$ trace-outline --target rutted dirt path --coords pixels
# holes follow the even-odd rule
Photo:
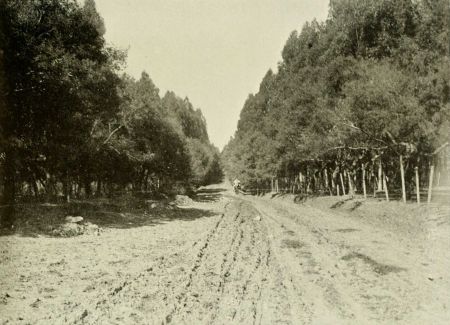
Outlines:
[[[0,273],[10,277],[0,279],[0,324],[276,324],[447,324],[450,318],[449,241],[440,230],[437,243],[429,238],[437,234],[430,229],[423,236],[400,236],[357,220],[343,217],[307,206],[264,198],[232,195],[224,192],[211,199],[205,191],[204,199],[186,208],[206,211],[204,216],[190,220],[183,219],[129,229],[112,229],[95,238],[86,236],[65,239],[43,238],[1,237],[0,244],[4,245]]]

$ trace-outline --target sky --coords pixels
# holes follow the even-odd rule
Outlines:
[[[128,52],[127,65],[125,71],[136,78],[140,77],[142,71],[146,71],[160,90],[161,97],[167,90],[171,90],[181,97],[188,97],[195,107],[201,109],[206,119],[210,140],[221,150],[236,130],[240,112],[249,94],[257,92],[262,79],[269,69],[275,70],[281,59],[281,51],[290,33],[294,30],[300,30],[304,23],[315,18],[320,21],[326,20],[329,0],[96,0],[97,9],[105,21],[107,42]]]

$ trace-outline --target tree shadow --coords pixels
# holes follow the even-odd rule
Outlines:
[[[208,210],[192,208],[180,208],[174,207],[166,208],[156,208],[150,211],[126,211],[122,212],[104,211],[98,211],[85,217],[84,219],[103,228],[107,228],[126,229],[147,226],[154,226],[178,220],[183,221],[192,221],[201,218],[211,217],[218,214]]]
[[[48,236],[53,237],[59,237],[62,235],[55,235],[55,229],[59,229],[66,221],[66,216],[80,216],[84,219],[79,225],[85,225],[89,223],[96,225],[103,229],[107,228],[116,229],[128,229],[149,226],[154,226],[178,220],[185,221],[192,221],[201,218],[208,218],[218,214],[207,209],[191,208],[181,208],[162,202],[156,207],[152,208],[145,200],[132,198],[131,202],[105,200],[90,200],[61,204],[22,204],[17,207],[17,216],[12,229],[0,229],[0,236],[17,235],[28,237]]]
[[[217,202],[223,195],[223,193],[227,190],[223,188],[215,188],[213,189],[203,188],[199,190],[198,190],[192,198],[194,201],[199,202],[207,203],[208,202]]]

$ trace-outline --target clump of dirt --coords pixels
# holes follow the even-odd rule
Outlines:
[[[303,194],[299,194],[294,197],[294,202],[297,203],[302,203],[306,201],[308,197],[307,195]]]
[[[293,240],[287,239],[282,241],[282,247],[288,248],[299,249],[305,246],[305,244],[297,240]]]
[[[406,271],[406,269],[401,267],[398,267],[393,265],[383,264],[376,261],[370,257],[366,255],[359,253],[353,252],[342,257],[341,259],[345,261],[349,261],[353,259],[358,259],[362,261],[370,266],[374,272],[380,275],[386,275],[393,272],[398,273],[396,272]]]
[[[350,209],[350,211],[354,211],[355,210],[361,206],[362,206],[362,201],[356,201]]]
[[[61,225],[52,231],[52,235],[59,237],[72,237],[86,234],[91,235],[100,235],[101,229],[96,225],[89,222],[81,223],[65,223]]]
[[[359,231],[358,229],[350,228],[342,228],[344,229],[339,229],[335,230],[335,232],[346,233],[354,232]]]
[[[331,204],[330,209],[335,209],[340,207],[346,203],[348,201],[353,200],[353,197],[348,198],[343,200],[338,201],[332,205]]]
[[[295,234],[295,232],[291,230],[289,230],[285,231],[286,234],[290,236],[294,236]]]
[[[183,206],[184,205],[191,205],[194,201],[192,199],[185,195],[176,195],[174,202],[177,205]]]

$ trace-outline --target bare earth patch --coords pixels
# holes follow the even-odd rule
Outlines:
[[[329,198],[302,201],[301,205],[286,197],[264,198],[236,195],[217,187],[202,189],[194,199],[178,198],[179,207],[163,203],[83,202],[74,207],[43,207],[54,222],[63,222],[65,213],[83,216],[84,221],[97,225],[101,231],[95,234],[87,233],[73,237],[55,237],[38,223],[20,224],[20,231],[0,237],[0,324],[286,324],[447,324],[450,317],[449,290],[450,251],[448,217],[440,212],[443,208],[427,209],[427,214],[417,215],[426,210],[416,209],[416,214],[404,215],[413,211],[413,207],[365,202],[352,210],[355,201],[349,200],[330,209],[337,201]],[[403,210],[397,215],[391,213],[397,209]]]

